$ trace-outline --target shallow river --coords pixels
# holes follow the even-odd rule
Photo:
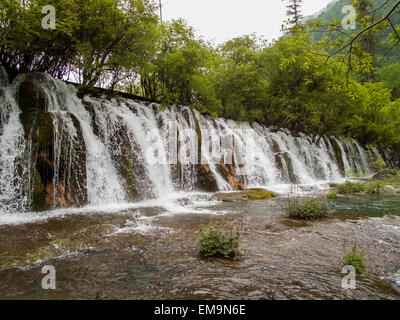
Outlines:
[[[304,222],[288,219],[285,215],[286,198],[278,198],[271,200],[230,203],[216,202],[203,194],[182,195],[174,200],[176,207],[173,211],[170,203],[148,203],[104,210],[94,209],[57,211],[50,213],[13,217],[0,217],[0,299],[400,299],[400,199],[362,199],[350,197],[329,202],[333,212],[329,217],[313,222]],[[242,225],[242,245],[243,257],[238,261],[228,261],[220,259],[203,259],[199,256],[196,241],[201,225],[221,219],[235,220]],[[357,290],[342,290],[342,255],[351,249],[354,243],[364,252],[368,273],[357,277]],[[53,265],[56,270],[56,290],[42,290],[41,283],[43,276],[42,267],[46,265]]]

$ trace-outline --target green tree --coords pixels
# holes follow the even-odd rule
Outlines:
[[[140,85],[142,94],[150,98],[159,100],[166,105],[175,104],[190,105],[195,107],[201,111],[205,111],[216,114],[218,113],[221,106],[214,93],[213,72],[217,57],[215,51],[206,43],[201,39],[196,37],[193,28],[189,27],[183,20],[175,20],[161,26],[161,36],[156,45],[158,47],[156,56],[143,68]]]
[[[262,75],[259,71],[257,59],[259,48],[256,38],[252,36],[242,36],[244,37],[235,38],[227,42],[219,48],[221,58],[221,62],[215,79],[216,83],[216,95],[218,99],[222,101],[223,108],[223,116],[242,121],[247,120],[252,121],[257,120],[262,123],[262,101],[264,97]]]
[[[48,4],[48,1],[42,0],[31,0],[27,1],[13,0],[0,0],[0,63],[6,68],[7,72],[13,76],[21,72],[47,72],[56,77],[60,78],[66,74],[68,70],[68,66],[76,54],[75,46],[76,40],[72,36],[73,30],[77,28],[77,23],[75,11],[75,4],[73,0],[56,0],[52,2],[57,12],[57,26],[55,30],[46,30],[42,28],[41,23],[44,16],[41,11],[44,6]]]
[[[400,97],[400,65],[399,63],[395,63],[390,65],[385,66],[380,69],[377,70],[377,80],[381,81],[385,84],[386,88],[390,89],[392,93],[392,98],[395,99],[399,99]]]
[[[288,21],[288,25],[296,27],[300,25],[302,18],[303,20],[303,16],[301,13],[301,7],[303,0],[282,0],[283,2],[287,2],[288,4],[286,5],[287,11]]]
[[[158,18],[155,14],[156,8],[151,1],[143,0],[88,0],[84,1],[77,1],[78,13],[79,29],[75,30],[74,36],[79,40],[76,45],[78,53],[74,64],[79,72],[81,77],[81,82],[85,85],[96,85],[104,74],[106,70],[115,71],[121,71],[121,67],[128,69],[134,68],[139,64],[144,62],[151,47],[152,41],[156,37],[155,27]]]

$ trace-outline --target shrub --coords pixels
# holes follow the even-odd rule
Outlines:
[[[326,202],[316,199],[313,198],[309,199],[290,199],[289,204],[287,210],[289,218],[308,220],[313,220],[321,218],[328,214],[329,210]]]
[[[371,158],[370,164],[371,168],[376,172],[383,172],[385,167],[386,167],[385,161],[383,159],[381,155],[380,155],[377,157],[374,156],[372,160]]]
[[[349,182],[349,181],[344,184],[342,184],[338,185],[338,193],[341,194],[351,194],[360,193],[365,191],[365,185],[361,183],[357,183]]]
[[[355,243],[354,245],[351,252],[350,253],[346,253],[343,257],[343,261],[346,265],[350,265],[354,267],[357,273],[361,274],[366,273],[366,267],[365,265],[363,253],[359,254],[357,252],[357,246]]]
[[[236,223],[231,223],[224,221],[225,222],[220,222],[203,227],[202,228],[201,233],[198,239],[198,244],[200,251],[201,255],[205,257],[219,257],[223,258],[237,260],[240,256],[240,226]]]
[[[327,197],[328,200],[335,200],[339,198],[338,194],[334,192],[332,192],[328,194]]]
[[[375,195],[380,195],[381,193],[384,189],[384,185],[380,182],[370,182],[366,188],[368,194]]]

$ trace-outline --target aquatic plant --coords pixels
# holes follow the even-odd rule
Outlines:
[[[329,210],[326,202],[318,199],[313,198],[301,199],[293,199],[295,198],[289,200],[289,205],[288,203],[287,211],[289,218],[308,220],[313,220],[321,218],[328,214]]]
[[[357,273],[361,274],[366,273],[366,267],[363,253],[359,254],[358,252],[357,254],[357,246],[355,243],[354,245],[351,252],[347,253],[343,256],[343,261],[346,265],[350,265],[354,267]]]
[[[384,186],[382,182],[376,181],[374,182],[372,182],[367,185],[366,188],[367,193],[373,195],[380,195],[383,190],[384,190]]]
[[[240,254],[240,225],[236,223],[224,221],[223,222],[219,222],[202,227],[201,233],[198,239],[198,244],[200,251],[201,255],[207,258],[210,257],[218,257],[235,260],[239,258]]]
[[[339,198],[338,194],[336,192],[332,192],[328,194],[327,197],[328,200],[335,200]]]
[[[353,194],[360,193],[366,191],[366,185],[358,182],[356,183],[348,181],[344,184],[341,184],[337,186],[339,195],[340,194]]]

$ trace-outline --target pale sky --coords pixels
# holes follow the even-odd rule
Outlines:
[[[259,36],[263,36],[268,40],[273,40],[279,37],[282,23],[286,18],[286,11],[285,4],[280,0],[162,0],[164,20],[183,18],[192,26],[196,29],[197,33],[215,44],[221,43],[230,39],[241,35],[254,33]],[[315,14],[333,0],[303,0],[303,16]]]

